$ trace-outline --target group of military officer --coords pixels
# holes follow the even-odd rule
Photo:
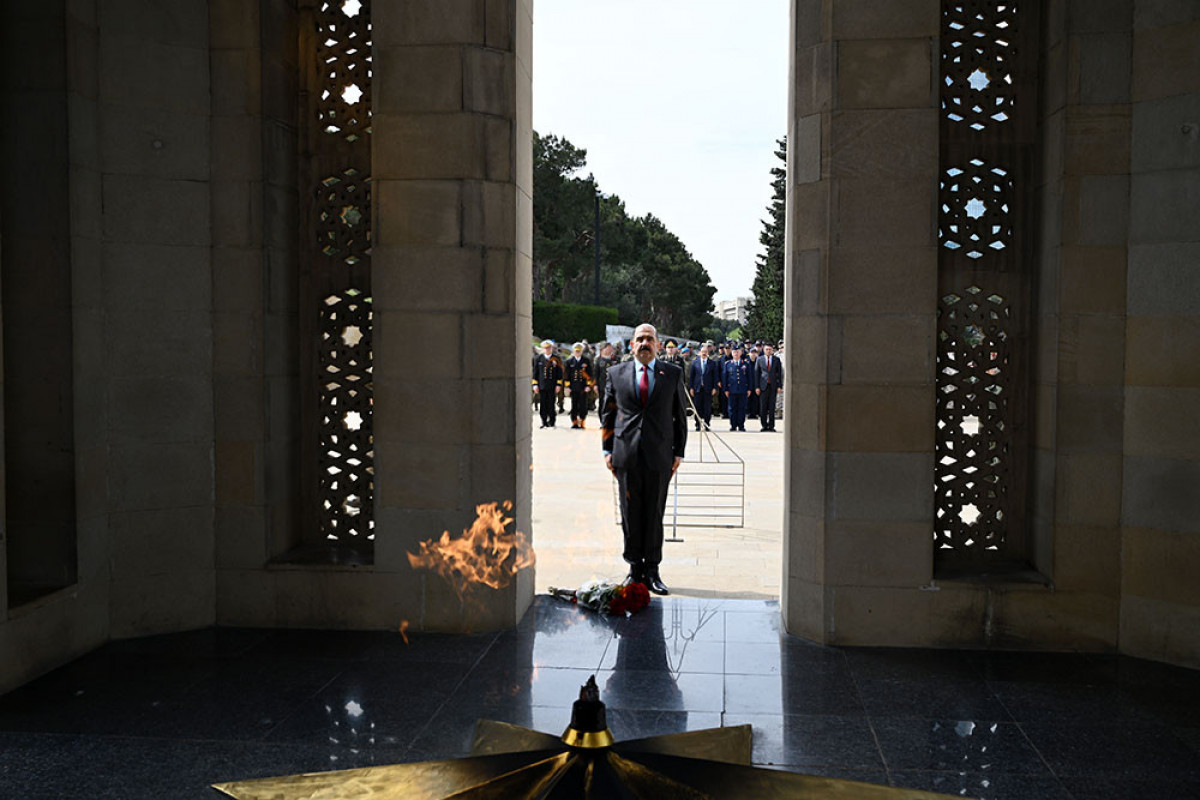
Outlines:
[[[745,349],[740,341],[727,341],[718,345],[710,341],[698,346],[690,359],[669,339],[659,357],[682,368],[686,377],[696,429],[710,427],[714,411],[730,420],[730,431],[744,431],[747,415],[758,417],[763,432],[775,431],[776,397],[783,392],[783,365],[772,344],[758,342]],[[543,428],[555,427],[557,414],[563,410],[564,400],[569,398],[572,429],[584,429],[587,415],[594,398],[603,397],[609,366],[632,357],[629,353],[618,355],[612,343],[603,342],[597,355],[586,341],[576,342],[565,360],[558,355],[555,341],[543,340],[533,362],[533,388]]]

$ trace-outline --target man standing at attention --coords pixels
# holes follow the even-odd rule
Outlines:
[[[542,428],[554,427],[556,419],[555,405],[557,397],[561,396],[564,373],[562,362],[555,353],[554,341],[544,340],[541,344],[543,351],[536,359],[534,365],[534,379],[537,383]]]
[[[592,365],[590,360],[586,353],[583,343],[579,342],[573,346],[573,355],[567,359],[565,367],[565,383],[571,398],[570,415],[573,429],[584,429],[588,406],[587,394],[593,384]]]
[[[701,346],[699,357],[693,362],[689,386],[697,414],[695,422],[697,431],[701,430],[702,425],[707,429],[711,423],[713,408],[713,394],[716,390],[719,379],[716,361],[710,358],[710,345]]]
[[[759,415],[762,431],[775,431],[775,405],[777,392],[782,393],[783,369],[780,359],[774,355],[774,347],[767,343],[764,347],[764,355],[759,358],[756,367],[756,393],[759,403]]]
[[[724,395],[726,399],[731,431],[744,431],[747,399],[752,390],[751,381],[751,368],[749,362],[741,358],[741,342],[734,342],[732,346],[732,356],[724,363],[722,383]]]
[[[644,583],[651,591],[661,595],[670,593],[659,573],[663,541],[663,517],[670,480],[684,458],[687,433],[683,374],[680,368],[657,359],[658,341],[655,326],[645,323],[636,327],[632,344],[633,360],[610,367],[601,409],[602,444],[606,464],[617,478],[624,539],[624,559],[630,566],[628,581]]]

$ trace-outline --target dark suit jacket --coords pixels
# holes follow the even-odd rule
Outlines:
[[[719,370],[717,361],[710,358],[707,362],[707,367],[701,375],[701,360],[698,358],[693,361],[692,366],[689,387],[698,394],[705,392],[711,393],[716,388],[719,381]]]
[[[756,387],[762,390],[777,389],[782,385],[783,375],[782,361],[778,355],[772,355],[771,360],[771,367],[768,375],[766,365],[767,361],[766,356],[760,356],[755,364]]]
[[[653,387],[646,405],[642,405],[637,386],[638,362],[634,360],[614,365],[609,369],[601,411],[602,442],[604,453],[611,453],[614,468],[625,469],[636,466],[639,450],[649,468],[665,471],[672,469],[674,457],[684,457],[687,434],[683,374],[681,369],[660,359],[656,362]]]

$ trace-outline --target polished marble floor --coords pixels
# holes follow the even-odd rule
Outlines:
[[[761,601],[670,598],[629,619],[604,619],[542,596],[516,630],[473,636],[414,635],[407,644],[398,633],[302,632],[219,629],[112,643],[0,699],[0,797],[27,800],[82,798],[216,798],[211,782],[466,755],[476,718],[488,717],[558,734],[565,726],[579,686],[595,673],[617,739],[744,723],[754,725],[754,761],[765,766],[974,797],[1028,800],[1123,800],[1200,798],[1200,673],[1122,657],[822,647],[780,634],[777,604]]]

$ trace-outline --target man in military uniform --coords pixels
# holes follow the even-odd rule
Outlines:
[[[747,416],[756,419],[759,417],[759,395],[752,389],[756,388],[755,379],[756,376],[755,369],[760,352],[756,346],[751,345],[748,349],[744,359],[748,362],[751,373],[752,390],[747,403]]]
[[[675,340],[670,340],[666,343],[665,354],[661,359],[667,363],[671,363],[684,370],[685,364],[683,357],[679,352]]]
[[[727,405],[731,431],[745,431],[746,405],[753,389],[752,382],[753,371],[749,362],[741,358],[741,342],[733,342],[731,350],[731,357],[724,362],[722,380],[723,392]]]
[[[542,423],[541,428],[554,427],[556,419],[556,400],[562,393],[562,384],[564,376],[562,361],[555,353],[554,341],[544,340],[541,344],[543,353],[538,356],[534,365],[534,378],[537,383],[539,398],[539,409]]]
[[[588,408],[588,392],[593,384],[592,371],[592,361],[584,354],[584,344],[576,343],[572,349],[572,356],[567,359],[565,367],[565,381],[571,401],[570,415],[573,429],[584,429]]]

